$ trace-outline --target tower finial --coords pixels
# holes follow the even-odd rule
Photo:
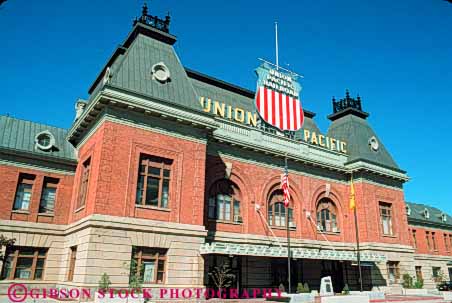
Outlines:
[[[346,89],[346,99],[349,99],[350,97],[349,89]]]
[[[144,0],[143,3],[142,9],[142,13],[140,17],[135,19],[133,23],[134,27],[137,23],[139,23],[152,27],[156,29],[164,32],[169,33],[169,29],[170,21],[171,18],[169,12],[165,18],[159,18],[158,16],[154,16],[150,15],[150,13],[148,9],[147,0]]]
[[[148,12],[147,1],[144,1],[143,4],[142,11],[142,15],[143,17],[148,15]]]
[[[165,23],[168,28],[169,28],[171,16],[170,17],[170,12],[168,11],[166,16],[165,17]]]

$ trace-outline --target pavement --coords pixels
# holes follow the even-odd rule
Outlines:
[[[448,301],[444,300],[442,296],[414,296],[394,295],[387,295],[385,299],[383,300],[370,300],[370,302],[381,303],[391,302],[404,303],[417,303],[415,302],[424,303],[441,303],[452,302],[452,301]]]

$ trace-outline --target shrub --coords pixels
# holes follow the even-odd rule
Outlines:
[[[217,266],[209,273],[208,274],[210,278],[211,278],[215,285],[219,290],[225,288],[227,288],[231,286],[235,277],[235,275],[230,271],[233,271],[231,269],[228,265],[224,264],[223,265]]]
[[[110,278],[109,278],[108,274],[104,272],[100,279],[98,283],[98,289],[100,290],[107,291],[109,288],[111,284]]]
[[[306,281],[304,284],[304,289],[306,293],[310,293],[310,289],[308,284]]]
[[[139,267],[138,264],[136,260],[132,259],[129,266],[129,288],[137,290],[139,292],[141,291],[143,282],[144,267],[143,264]],[[127,263],[125,263],[125,266],[127,266]]]
[[[402,277],[403,281],[403,284],[402,282],[403,287],[409,289],[409,288],[413,288],[413,276],[412,278],[409,274],[405,273],[405,275],[404,273]]]
[[[347,295],[351,294],[350,293],[350,290],[348,284],[345,284],[345,285],[342,291],[342,294]]]
[[[422,289],[423,287],[424,282],[422,278],[419,279],[415,281],[417,282],[414,282],[413,287],[418,289]]]
[[[304,283],[298,283],[297,286],[297,293],[304,293],[305,291],[303,284]]]

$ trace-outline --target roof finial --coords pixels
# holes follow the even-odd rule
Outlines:
[[[147,1],[148,0],[144,0],[143,3],[142,9],[142,13],[141,17],[135,19],[133,23],[133,27],[134,26],[138,23],[140,23],[154,28],[164,32],[169,33],[169,29],[170,21],[171,18],[169,12],[165,18],[166,19],[162,19],[157,16],[151,16],[148,10]]]
[[[148,14],[148,12],[147,1],[144,1],[142,9],[142,16],[147,16]]]
[[[169,28],[169,26],[171,17],[170,18],[170,13],[168,10],[166,17],[165,18],[165,22]]]

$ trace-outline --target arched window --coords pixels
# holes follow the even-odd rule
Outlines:
[[[268,222],[270,226],[274,226],[285,227],[287,226],[287,222],[289,222],[289,227],[296,227],[293,220],[293,210],[290,206],[286,209],[284,202],[283,193],[282,189],[278,189],[273,191],[269,198],[268,207]]]
[[[231,182],[227,180],[220,180],[213,185],[210,190],[208,204],[208,218],[217,220],[234,222],[238,223],[242,222],[242,219],[240,209],[240,205],[241,197],[240,192],[237,186]]]
[[[317,225],[319,230],[323,232],[339,232],[337,221],[337,210],[335,204],[329,199],[323,197],[318,204],[317,209]]]

